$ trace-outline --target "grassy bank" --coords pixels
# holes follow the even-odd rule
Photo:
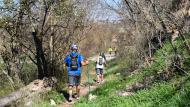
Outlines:
[[[118,76],[111,73],[109,74],[116,78],[114,78],[110,80],[105,84],[103,86],[92,92],[92,94],[97,96],[96,100],[91,101],[87,101],[89,100],[85,97],[83,97],[79,102],[75,104],[75,107],[155,107],[186,107],[190,106],[190,97],[188,96],[190,93],[190,81],[189,76],[184,74],[181,70],[172,68],[173,55],[174,57],[173,49],[170,43],[166,42],[162,48],[158,50],[157,51],[154,55],[154,63],[153,61],[150,67],[148,67],[144,66],[139,69],[138,68],[138,72],[130,75],[122,75]],[[135,83],[139,82],[143,83],[148,77],[153,77],[153,81],[152,79],[150,84],[145,88],[132,91],[135,94],[131,96],[118,96],[117,92],[121,90],[125,90],[130,86]],[[175,43],[178,53],[183,58],[181,66],[185,71],[189,72],[189,69],[190,57],[187,52],[185,48],[183,48],[183,42],[179,40]],[[119,67],[112,72],[121,72],[121,69]]]

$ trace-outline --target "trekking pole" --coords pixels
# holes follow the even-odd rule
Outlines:
[[[90,91],[91,93],[90,84],[90,78],[89,69],[89,65],[87,65],[87,69],[86,72],[87,70],[86,75],[88,79],[88,83],[89,93],[88,97],[91,96]],[[90,64],[90,63],[89,62],[89,64]]]
[[[91,90],[90,89],[90,78],[89,69],[89,65],[87,65],[87,74],[88,80],[89,90],[89,94]]]

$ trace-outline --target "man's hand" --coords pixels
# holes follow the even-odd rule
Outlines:
[[[89,63],[89,61],[87,60],[85,60],[81,62],[83,66],[90,64]]]
[[[105,67],[107,67],[107,63],[104,63]]]
[[[87,60],[84,61],[86,62],[84,63],[89,64],[89,61]]]

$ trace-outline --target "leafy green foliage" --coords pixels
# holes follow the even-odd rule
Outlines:
[[[24,64],[23,66],[20,74],[21,78],[25,84],[27,84],[31,82],[37,78],[37,69],[35,65],[33,64]]]

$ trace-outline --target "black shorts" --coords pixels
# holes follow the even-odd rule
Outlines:
[[[69,75],[68,78],[68,84],[71,86],[75,86],[80,85],[81,76],[79,75]]]
[[[103,74],[103,69],[101,68],[96,68],[96,74],[98,75],[102,74],[101,75]]]

